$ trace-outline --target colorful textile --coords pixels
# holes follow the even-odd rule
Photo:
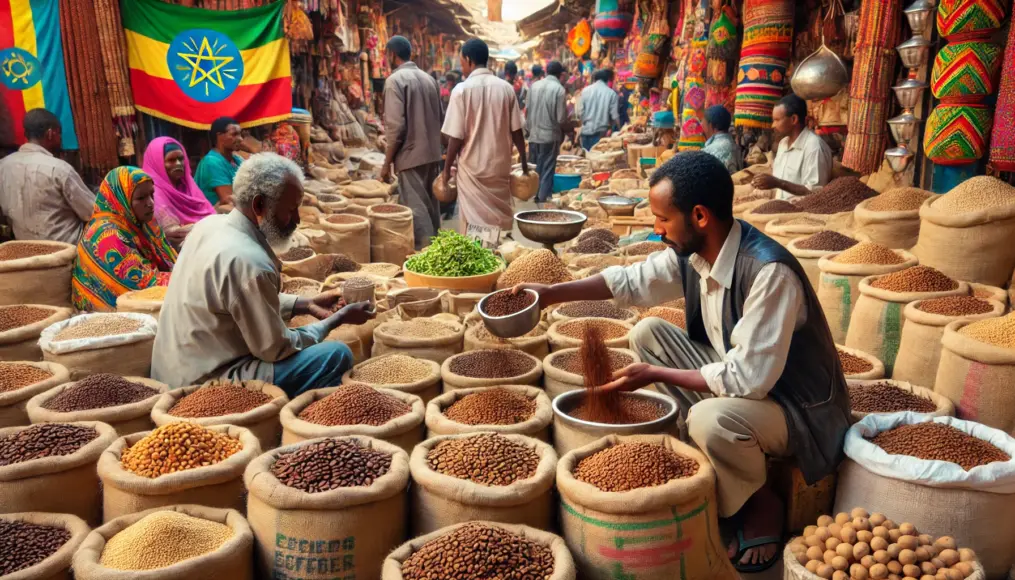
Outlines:
[[[215,187],[231,186],[237,170],[242,163],[242,158],[235,154],[231,155],[233,160],[229,161],[217,151],[213,149],[199,162],[195,175],[195,181],[204,194],[208,202],[214,205],[220,202],[219,196],[215,191]]]
[[[990,133],[993,119],[990,109],[983,105],[966,104],[954,105],[941,104],[937,106],[928,117],[925,130],[924,149],[926,156],[937,165],[955,165],[968,163],[979,159],[984,155],[987,145],[987,137]]]
[[[302,163],[302,148],[299,135],[295,129],[287,122],[282,122],[277,124],[268,138],[268,142],[270,150],[281,156],[285,157],[298,163]]]
[[[288,43],[283,30],[283,12],[286,2],[273,2],[249,10],[219,11],[180,6],[156,0],[121,0],[122,18],[126,34],[131,82],[137,109],[153,116],[195,129],[208,129],[215,119],[227,114],[238,120],[241,126],[249,127],[288,119],[292,115],[291,75]]]
[[[1015,117],[1015,27],[1010,27],[1001,73],[995,116],[998,122],[994,123],[992,134],[990,152],[990,162],[997,171],[1015,171],[1015,125],[1012,121]]]
[[[58,1],[52,0],[0,0],[0,101],[6,114],[0,116],[0,141],[7,145],[26,143],[23,127],[23,119],[26,112],[38,108],[44,108],[55,114],[60,120],[62,128],[62,149],[78,149],[66,79]]]
[[[1000,47],[989,42],[971,42],[953,43],[941,48],[934,60],[931,79],[931,88],[934,96],[945,103],[977,102],[994,92],[998,73],[1002,59],[1002,51]]]
[[[640,49],[633,65],[633,75],[641,79],[649,80],[658,78],[662,71],[662,59],[659,54],[662,48],[666,43],[668,36],[661,34],[647,34],[642,37],[640,45]]]
[[[567,44],[576,57],[581,57],[587,53],[591,47],[591,27],[587,19],[581,19],[569,32],[567,36]]]
[[[155,190],[154,199],[156,212],[165,212],[174,217],[179,224],[184,226],[196,223],[205,217],[216,214],[215,209],[205,196],[193,178],[188,157],[179,142],[169,137],[159,137],[150,142],[145,152],[143,162],[143,170],[154,182]],[[165,167],[165,158],[173,146],[183,152],[184,172],[182,183],[176,184],[170,179]]]
[[[1005,18],[1007,0],[941,0],[938,6],[936,21],[939,34],[951,42],[978,37],[984,38],[989,36],[992,31],[998,29]]]
[[[732,114],[735,108],[733,99],[739,51],[738,19],[734,5],[724,5],[714,16],[710,31],[706,53],[707,62],[705,76],[706,95],[705,100],[705,108],[719,104],[727,107]]]
[[[621,0],[597,0],[596,7],[596,14],[593,25],[600,38],[605,42],[619,42],[623,40],[631,26],[633,16]]]
[[[794,2],[790,0],[744,0],[744,32],[739,64],[735,104],[734,122],[737,127],[768,129],[771,125],[771,113],[777,101],[782,97],[788,63],[791,53],[793,33]]]
[[[135,216],[131,205],[136,188],[143,183],[152,182],[152,178],[138,167],[122,166],[109,172],[100,186],[92,219],[86,226],[78,245],[72,280],[72,296],[74,307],[83,311],[115,311],[117,297],[127,292],[151,287],[168,285],[169,277],[177,256],[155,221],[140,223]]]

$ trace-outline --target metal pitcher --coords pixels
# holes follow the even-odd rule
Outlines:
[[[850,76],[845,64],[837,54],[823,44],[818,50],[804,59],[796,69],[791,80],[791,87],[796,95],[806,100],[818,100],[833,97],[850,82]]]

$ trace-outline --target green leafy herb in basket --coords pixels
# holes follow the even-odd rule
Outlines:
[[[421,253],[412,256],[405,262],[405,268],[419,274],[446,277],[462,277],[486,274],[496,271],[502,263],[490,250],[482,248],[479,242],[466,237],[452,230],[441,230],[431,240],[431,244]]]

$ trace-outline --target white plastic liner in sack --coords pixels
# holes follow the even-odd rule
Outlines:
[[[84,314],[52,325],[44,330],[40,336],[39,345],[43,352],[44,360],[60,364],[67,368],[75,381],[92,374],[103,373],[146,377],[150,376],[152,352],[158,324],[153,316],[136,313],[105,313],[101,314]],[[142,323],[136,331],[108,336],[57,341],[56,337],[65,329],[84,323],[95,317],[111,317],[126,317]]]

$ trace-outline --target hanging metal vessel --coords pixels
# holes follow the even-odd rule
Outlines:
[[[832,97],[839,93],[851,80],[846,66],[837,54],[823,44],[818,50],[804,59],[796,69],[791,80],[791,87],[796,95],[806,100],[819,100]]]
[[[896,47],[903,65],[907,68],[914,69],[919,68],[927,64],[932,43],[921,36],[914,36]]]
[[[930,37],[931,33],[930,25],[933,21],[933,17],[936,12],[936,0],[916,0],[909,6],[903,10],[914,36]]]

